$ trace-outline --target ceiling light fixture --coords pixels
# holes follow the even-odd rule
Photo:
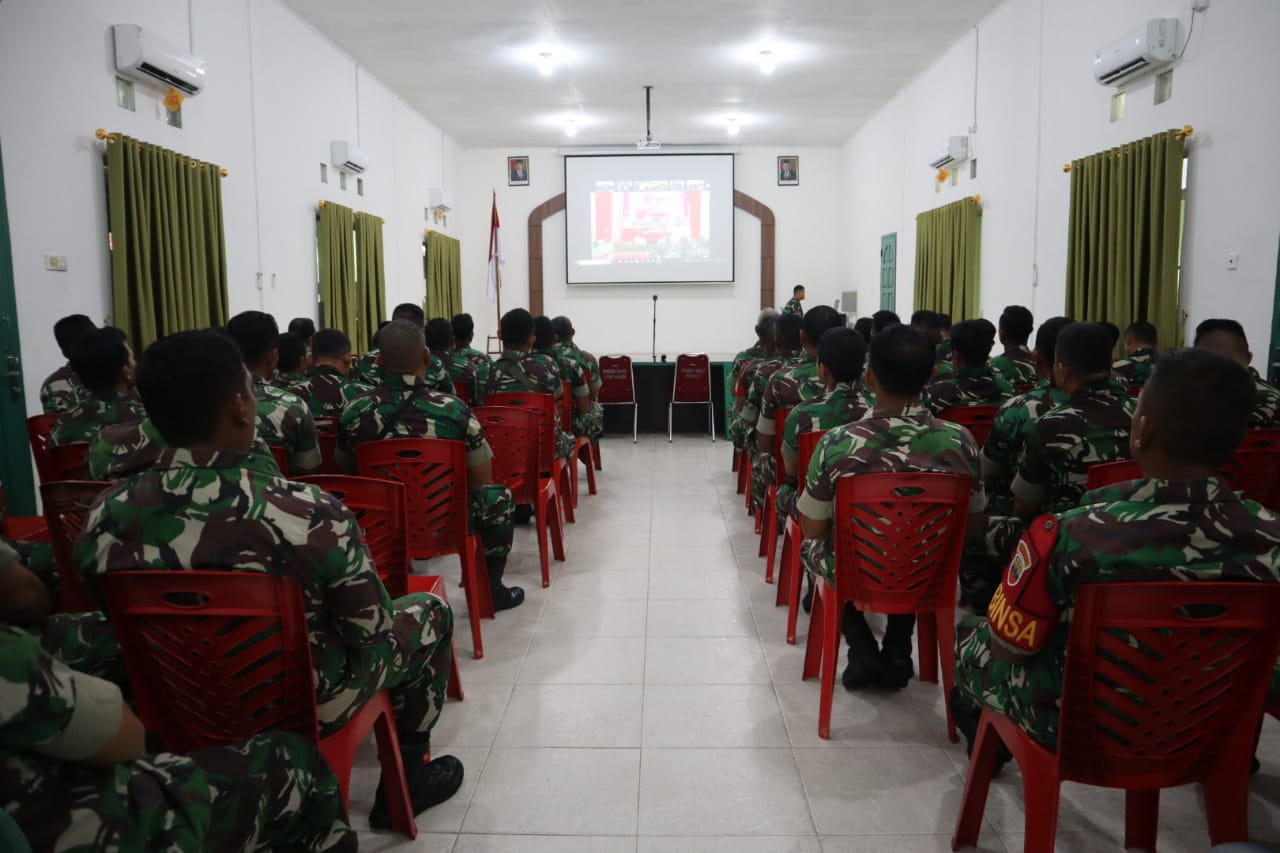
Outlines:
[[[578,129],[575,118],[569,118],[565,120],[564,132],[567,137],[572,138],[577,135]]]
[[[729,136],[734,137],[738,136],[741,128],[739,120],[735,117],[730,117],[727,121],[727,132]]]
[[[773,73],[776,69],[776,61],[773,51],[769,50],[761,50],[759,53],[759,69],[762,74],[769,75]]]
[[[545,51],[538,54],[538,70],[541,76],[547,77],[551,76],[554,70],[554,58],[551,52]]]

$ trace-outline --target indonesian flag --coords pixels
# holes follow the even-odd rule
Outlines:
[[[489,301],[496,302],[501,284],[499,266],[505,262],[503,257],[500,225],[496,202],[496,190],[493,196],[491,215],[491,231],[489,244],[487,294]]]

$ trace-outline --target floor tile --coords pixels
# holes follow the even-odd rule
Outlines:
[[[650,601],[665,600],[718,599],[746,601],[746,593],[737,572],[724,571],[709,572],[651,572],[648,593]]]
[[[432,732],[434,743],[458,746],[491,746],[512,693],[510,685],[498,685],[468,682],[463,680],[465,699],[460,702],[451,700],[446,703]]]
[[[654,837],[644,836],[639,839],[639,853],[822,853],[820,842],[816,837],[810,836],[781,837],[777,836],[760,837],[742,836],[718,837]]]
[[[548,636],[539,635],[534,639],[518,678],[520,684],[641,684],[644,677],[645,640],[641,638]]]
[[[635,837],[596,836],[461,835],[451,853],[633,853],[636,849]]]
[[[631,571],[614,572],[575,573],[565,574],[558,578],[554,585],[556,599],[560,601],[628,600],[643,600],[647,598],[649,576],[647,572]]]
[[[821,839],[823,853],[881,853],[886,850],[895,853],[951,853],[951,837],[949,833],[929,835],[867,835],[857,836],[823,835]],[[1006,846],[995,833],[988,833],[979,838],[979,847],[963,848],[966,853],[1006,853]]]
[[[540,636],[623,637],[644,637],[646,632],[646,617],[648,602],[641,600],[616,600],[594,601],[555,600],[547,604],[536,630]]]
[[[641,743],[641,720],[644,698],[642,686],[596,685],[521,684],[515,688],[495,740],[496,746],[519,747],[639,747]]]
[[[646,748],[681,747],[785,747],[789,745],[786,729],[772,687],[768,685],[671,686],[651,685],[644,687],[643,744]]]
[[[369,832],[359,833],[359,850],[363,853],[450,853],[455,849],[456,834],[424,833],[420,831],[413,841],[391,832]]]
[[[648,638],[645,649],[645,684],[770,684],[769,671],[757,639],[746,637],[716,638]]]
[[[874,691],[847,691],[837,683],[832,705],[830,739],[824,740],[817,735],[820,685],[816,679],[800,684],[779,684],[776,688],[792,745],[797,747],[858,746],[888,746],[892,745],[925,746],[934,745],[936,739],[912,701],[905,694]],[[944,736],[943,727],[939,725],[938,732]]]
[[[723,636],[756,637],[756,623],[749,605],[741,599],[709,599],[705,600],[653,600],[649,602],[647,625],[647,637],[719,637]]]

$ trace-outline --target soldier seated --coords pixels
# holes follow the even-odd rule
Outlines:
[[[535,356],[540,356],[559,372],[563,381],[568,381],[573,399],[572,429],[574,436],[583,436],[597,441],[603,433],[603,407],[593,401],[593,393],[583,365],[576,357],[565,357],[561,351],[554,321],[545,316],[540,316],[535,319]]]
[[[307,401],[311,414],[315,417],[340,417],[348,404],[369,389],[351,378],[351,344],[346,334],[337,329],[322,329],[314,336],[312,346],[312,366],[305,382],[294,389]]]
[[[311,363],[311,358],[306,340],[295,332],[285,332],[278,337],[278,346],[279,358],[272,384],[281,389],[292,392],[305,399],[305,394],[297,389],[305,382]]]
[[[338,731],[379,689],[390,691],[413,809],[417,813],[454,795],[461,783],[464,769],[458,759],[445,755],[425,764],[431,730],[440,713],[451,662],[452,611],[444,601],[425,592],[390,601],[364,546],[356,517],[338,500],[317,487],[283,479],[273,465],[250,453],[258,418],[255,390],[235,342],[219,330],[178,333],[152,344],[139,367],[138,386],[149,417],[168,445],[151,468],[107,490],[90,511],[73,559],[91,595],[101,602],[100,576],[114,570],[227,570],[261,572],[295,579],[301,585],[313,655],[320,735]],[[390,828],[390,817],[380,784],[369,824],[375,828]]]
[[[1006,306],[999,319],[998,338],[1004,349],[1001,355],[991,359],[989,363],[994,373],[1014,386],[1031,385],[1037,381],[1037,373],[1033,354],[1027,345],[1034,326],[1034,319],[1031,311],[1023,306]]]
[[[939,379],[926,386],[925,393],[932,411],[937,414],[948,408],[979,405],[998,406],[1014,394],[1012,386],[1004,379],[995,374],[989,362],[989,354],[994,344],[995,328],[987,320],[971,320],[956,324],[952,331],[951,343],[952,347],[951,360],[954,374]]]
[[[1130,387],[1141,388],[1150,376],[1157,355],[1158,343],[1158,335],[1156,327],[1149,322],[1139,321],[1129,325],[1124,334],[1124,343],[1126,358],[1113,364],[1113,374],[1127,383]]]
[[[481,399],[490,394],[507,392],[549,393],[556,401],[557,411],[564,393],[561,375],[556,363],[533,353],[535,346],[535,320],[526,309],[516,308],[504,314],[500,321],[500,334],[502,339],[503,351],[499,358],[482,366],[477,379],[477,396]],[[573,438],[562,430],[557,416],[556,421],[556,457],[566,460],[572,452],[574,444]]]
[[[455,358],[464,360],[472,366],[472,373],[478,372],[480,364],[487,363],[490,359],[486,353],[476,349],[472,346],[475,332],[474,320],[469,313],[461,313],[453,316],[451,320],[454,337],[454,347],[453,354]]]
[[[96,330],[96,325],[87,315],[74,314],[62,318],[54,324],[53,331],[55,339],[67,363],[45,379],[40,388],[40,399],[45,414],[58,414],[74,407],[83,391],[82,383],[70,363],[71,352],[77,341]]]
[[[1255,399],[1249,422],[1250,428],[1274,428],[1280,425],[1280,392],[1260,378],[1250,365],[1253,359],[1244,329],[1238,321],[1227,319],[1209,319],[1197,325],[1194,346],[1215,351],[1235,361],[1248,369],[1255,383]]]
[[[94,331],[77,342],[73,349],[71,365],[84,385],[75,405],[60,415],[49,437],[50,446],[92,441],[102,429],[113,424],[138,422],[145,417],[145,411],[133,393],[135,365],[133,354],[123,331],[112,327],[106,327]]]

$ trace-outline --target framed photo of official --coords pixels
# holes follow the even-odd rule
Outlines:
[[[799,182],[799,159],[797,155],[782,155],[777,158],[778,176],[777,183],[781,186],[797,186]]]
[[[529,186],[529,160],[528,156],[507,157],[508,186]]]

